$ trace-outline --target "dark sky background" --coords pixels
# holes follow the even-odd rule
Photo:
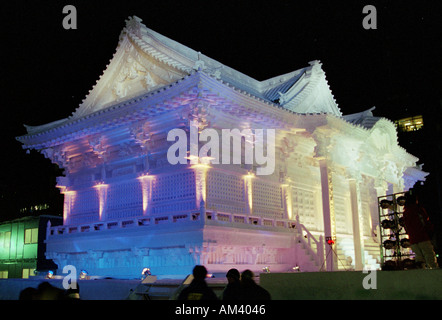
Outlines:
[[[36,152],[26,153],[14,137],[27,133],[22,124],[39,125],[67,117],[75,110],[104,71],[115,51],[119,35],[129,16],[138,15],[146,26],[162,34],[258,80],[262,80],[302,68],[315,58],[322,61],[328,82],[341,111],[345,114],[363,111],[376,105],[375,116],[384,116],[392,120],[415,114],[423,114],[426,128],[433,128],[432,141],[424,150],[440,144],[440,124],[442,89],[442,26],[438,1],[265,1],[130,1],[37,1],[1,3],[2,76],[0,80],[2,116],[1,134],[2,150],[2,169],[0,173],[0,220],[19,217],[18,209],[48,202],[50,206],[48,213],[61,214],[62,202],[55,184],[55,176],[61,175],[56,166]],[[361,24],[365,15],[361,12],[368,3],[377,8],[377,30],[365,30]],[[69,4],[77,8],[77,30],[65,30],[61,24],[65,15],[61,10]],[[421,158],[427,155],[414,154]]]

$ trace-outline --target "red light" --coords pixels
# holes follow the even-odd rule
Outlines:
[[[328,241],[327,239],[327,243],[330,245],[333,245],[335,243],[334,240],[330,239]]]

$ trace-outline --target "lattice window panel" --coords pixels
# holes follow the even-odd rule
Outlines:
[[[360,184],[360,194],[362,211],[363,233],[366,236],[370,236],[372,227],[371,223],[372,217],[375,217],[376,221],[378,220],[378,201],[376,192],[373,186],[373,180]]]
[[[99,219],[98,214],[99,213],[92,213],[90,214],[85,214],[70,216],[68,221],[70,225],[73,225],[87,223],[95,222]]]
[[[333,179],[332,183],[333,189],[333,200],[335,220],[336,232],[338,233],[351,234],[353,233],[352,226],[352,214],[350,193],[350,189],[349,185],[348,180],[344,178],[341,174],[333,173]]]
[[[237,213],[241,214],[245,214],[246,212],[245,207],[229,205],[221,203],[215,203],[211,202],[211,205],[215,207],[218,212]]]
[[[275,218],[284,218],[284,205],[282,191],[280,186],[262,181],[258,181],[255,178],[252,182],[252,192],[253,212],[258,215],[265,216],[269,216]]]
[[[334,195],[333,199],[336,225],[336,232],[341,233],[346,233],[344,234],[352,233],[352,221],[348,219],[351,217],[351,211],[350,198],[338,195]]]
[[[152,203],[153,207],[152,212],[154,213],[184,210],[194,210],[196,189],[195,184],[195,175],[193,171],[182,172],[169,175],[157,176],[152,183]],[[191,197],[192,201],[186,201]]]
[[[292,197],[293,215],[294,217],[299,216],[301,223],[311,230],[315,230],[318,229],[318,224],[316,220],[317,219],[315,203],[315,194],[314,192],[301,189],[297,188],[292,188]]]
[[[195,201],[193,200],[191,201],[181,201],[171,202],[160,205],[156,205],[152,208],[152,212],[153,214],[157,213],[174,212],[178,212],[187,211],[195,209]]]
[[[233,213],[245,213],[244,182],[242,177],[222,173],[214,171],[209,171],[207,175],[207,197],[209,206],[215,206],[217,211]]]
[[[143,202],[141,186],[139,180],[134,180],[136,181],[131,181],[120,183],[110,185],[107,191],[107,209],[106,213],[107,219],[122,218],[128,217],[139,216],[143,214],[142,206]]]
[[[370,210],[370,206],[368,201],[362,201],[361,205],[362,209],[362,219],[363,231],[363,235],[368,236],[372,235],[371,234],[371,228],[370,221],[371,217]]]
[[[97,221],[98,220],[99,202],[97,190],[94,188],[87,188],[89,189],[80,190],[76,191],[72,202],[71,213],[70,212],[71,217],[78,215],[81,215],[85,217],[92,215],[95,215]],[[80,217],[76,219],[81,219]]]

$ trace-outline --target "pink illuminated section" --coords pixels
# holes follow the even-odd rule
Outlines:
[[[282,184],[281,185],[283,194],[285,201],[285,205],[287,212],[287,218],[291,220],[294,219],[293,214],[293,204],[291,192],[291,179],[289,178],[285,178],[285,182]]]
[[[206,203],[207,185],[207,172],[211,167],[209,163],[213,158],[208,156],[204,157],[192,156],[192,155],[186,158],[191,160],[191,167],[195,172],[195,177],[196,199],[196,204],[199,209],[201,201],[205,201],[203,202]]]
[[[154,176],[146,174],[141,176],[140,175],[137,179],[140,181],[141,185],[143,206],[143,215],[147,215],[147,212],[150,199],[151,195],[152,185],[152,181],[154,180]]]
[[[252,185],[252,181],[255,177],[255,175],[253,173],[249,172],[248,174],[243,176],[245,183],[245,192],[247,199],[248,205],[248,209],[250,214],[252,213],[253,207],[252,200],[253,202]]]
[[[76,191],[70,190],[68,190],[68,187],[60,185],[55,186],[60,189],[60,194],[61,192],[64,196],[63,215],[63,224],[68,224],[68,220],[70,216],[71,212],[71,209],[74,205],[75,201]]]
[[[196,201],[197,207],[199,207],[201,202],[202,201],[206,202],[206,185],[207,171],[209,167],[210,166],[202,164],[198,164],[194,166],[191,167],[195,170],[195,174],[196,196]]]
[[[96,188],[98,193],[99,203],[99,220],[101,221],[105,219],[105,214],[107,195],[107,191],[108,185],[103,183],[100,183],[94,186],[94,188]]]

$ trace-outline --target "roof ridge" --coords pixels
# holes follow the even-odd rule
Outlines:
[[[326,74],[320,67],[321,63],[317,60],[309,62],[310,66],[262,81],[257,80],[186,46],[164,36],[148,28],[142,23],[142,19],[135,15],[126,20],[126,25],[120,33],[117,47],[105,69],[80,104],[69,117],[40,126],[26,126],[28,134],[49,130],[52,128],[108,108],[132,98],[138,97],[169,85],[197,70],[201,70],[210,75],[229,84],[236,89],[242,91],[266,103],[291,109],[289,105],[275,104],[274,99],[269,99],[269,90],[280,88],[282,84],[285,93],[299,83],[298,77],[303,77],[310,71],[309,83],[300,90],[301,95],[294,96],[294,102],[299,101],[310,93],[320,80],[314,71],[317,65],[322,73]],[[165,64],[160,66],[161,77],[152,71],[157,65],[148,61],[158,61]],[[140,56],[141,51],[155,60],[146,59]],[[132,67],[136,69],[135,78],[131,78]],[[156,76],[158,81],[153,81],[151,75]],[[122,85],[123,94],[119,91]],[[154,83],[150,85],[149,80]]]
[[[312,96],[311,92],[315,91],[322,81],[324,82],[325,88],[329,97],[325,96],[326,101],[324,102],[328,105],[324,106],[329,109],[330,112],[342,117],[342,113],[332,93],[326,77],[325,72],[322,68],[322,63],[318,60],[314,60],[309,62],[310,67],[306,67],[304,72],[294,84],[283,93],[280,93],[280,100],[282,97],[284,107],[293,109],[300,105],[307,99]],[[314,99],[317,100],[318,96],[315,96]]]

